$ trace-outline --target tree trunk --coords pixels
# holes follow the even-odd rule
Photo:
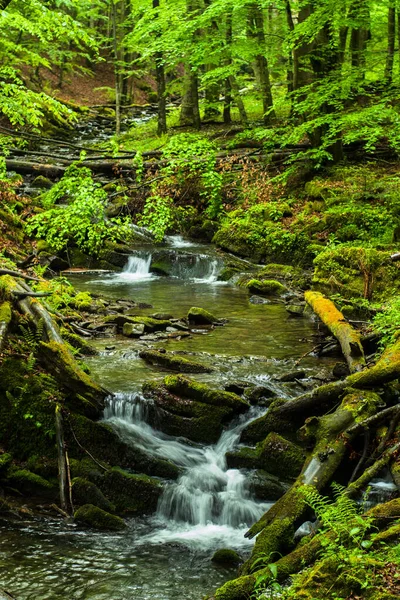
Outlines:
[[[367,43],[370,38],[370,20],[369,9],[366,0],[353,0],[349,13],[349,16],[352,21],[356,23],[352,28],[350,41],[351,59],[351,63],[353,67],[359,69],[359,78],[364,79],[365,75],[366,59],[365,54]]]
[[[387,54],[384,79],[389,83],[391,83],[393,78],[393,68],[394,60],[395,44],[396,14],[396,10],[395,6],[389,6],[388,13],[388,39]]]
[[[157,88],[158,108],[158,135],[161,136],[167,132],[166,107],[166,85],[165,72],[163,60],[163,55],[160,51],[155,53],[156,77]],[[158,9],[160,5],[160,0],[153,0],[153,9],[155,12],[153,17],[158,18]],[[155,35],[159,38],[159,32]]]
[[[0,305],[0,353],[4,346],[6,339],[10,322],[12,317],[11,306],[9,302],[5,302]]]
[[[58,474],[60,498],[60,503],[62,510],[69,514],[72,514],[72,507],[70,506],[68,490],[68,477],[67,473],[68,469],[67,465],[65,444],[62,413],[60,405],[57,404],[55,412],[55,421],[56,437],[58,461]]]
[[[273,107],[273,103],[268,62],[265,55],[266,49],[266,44],[264,26],[264,16],[261,8],[255,3],[250,5],[249,12],[249,31],[251,36],[257,44],[257,52],[255,58],[255,68],[260,87],[263,106],[263,121],[268,126],[275,117]]]
[[[115,1],[111,0],[112,16],[112,30],[113,40],[114,62],[115,86],[115,94],[116,130],[116,134],[119,135],[121,130],[121,110],[122,88],[122,78],[120,70],[120,59],[118,37],[118,24],[117,7]]]
[[[181,107],[180,120],[180,124],[183,126],[193,126],[197,129],[200,129],[201,124],[199,104],[198,81],[198,76],[197,71],[193,69],[193,68],[189,60],[185,67],[184,90]],[[195,0],[187,0],[187,13],[190,19],[190,17],[197,7]],[[193,36],[192,44],[196,44],[197,31]]]

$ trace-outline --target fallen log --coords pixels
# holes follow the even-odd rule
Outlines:
[[[11,306],[9,302],[5,302],[0,305],[0,353],[4,347],[7,335],[10,322],[12,317]]]
[[[1,267],[0,272],[0,276],[7,275],[11,275],[9,276],[21,278],[28,281],[34,281],[38,282],[42,281],[41,279],[31,276],[15,271],[7,269],[2,269]]]
[[[311,307],[315,313],[328,328],[339,342],[344,356],[349,367],[350,373],[355,373],[362,370],[366,367],[366,362],[360,336],[356,330],[347,322],[344,316],[329,299],[325,298],[320,292],[308,291],[305,294],[305,300]]]
[[[28,297],[35,298],[39,298],[48,297],[54,295],[50,292],[33,292],[23,291],[13,290],[12,293],[15,296],[19,298],[24,298]]]

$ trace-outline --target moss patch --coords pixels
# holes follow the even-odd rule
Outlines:
[[[74,514],[74,518],[77,523],[102,530],[109,530],[118,531],[126,528],[125,522],[119,517],[111,514],[97,507],[90,504],[86,504],[78,509]]]

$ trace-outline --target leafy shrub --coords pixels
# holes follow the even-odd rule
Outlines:
[[[68,168],[60,182],[42,196],[43,204],[51,208],[29,219],[26,225],[26,230],[29,235],[34,235],[38,238],[45,239],[49,246],[58,251],[62,250],[73,244],[90,254],[98,255],[106,241],[118,241],[122,239],[127,241],[131,238],[132,232],[128,220],[123,220],[119,218],[107,220],[106,213],[107,193],[93,180],[90,170],[75,164]],[[64,206],[53,206],[59,199],[69,203]]]

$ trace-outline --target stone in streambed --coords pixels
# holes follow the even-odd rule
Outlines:
[[[274,280],[262,280],[252,279],[247,283],[246,287],[252,294],[256,294],[268,296],[279,296],[286,292],[287,292],[287,288],[279,282]]]
[[[182,436],[196,442],[211,443],[217,442],[223,430],[225,424],[229,422],[233,417],[249,408],[249,404],[237,395],[221,390],[214,389],[205,384],[194,381],[181,375],[169,375],[161,385],[155,382],[145,384],[143,388],[144,394],[153,400],[153,404],[149,408],[149,422],[165,433],[176,436]]]
[[[286,310],[288,313],[290,317],[298,318],[304,316],[305,309],[305,305],[295,305],[291,304],[285,306]]]
[[[163,490],[163,485],[159,480],[142,474],[132,474],[117,467],[115,467],[105,473],[103,477],[97,483],[102,491],[115,505],[116,511],[121,514],[125,513],[138,515],[154,513]]]
[[[233,550],[223,548],[225,549],[220,549],[215,552],[211,560],[214,563],[222,566],[229,567],[234,567],[238,565],[243,561],[237,552]]]
[[[268,406],[277,395],[275,391],[269,387],[265,386],[252,386],[247,388],[244,392],[245,399],[252,405],[259,405]]]
[[[126,527],[124,520],[117,516],[111,514],[91,504],[86,504],[78,509],[74,514],[74,518],[77,523],[101,530],[111,530],[116,531],[125,529]]]
[[[170,353],[162,352],[155,350],[146,350],[139,353],[139,357],[151,364],[182,373],[211,373],[214,369],[179,356],[174,355]]]
[[[167,313],[157,313],[150,315],[150,317],[157,320],[166,321],[170,321],[174,318],[173,317],[171,314]]]
[[[145,332],[152,333],[152,332],[161,331],[172,325],[170,320],[161,320],[153,319],[149,317],[143,317],[139,316],[131,317],[125,314],[123,315],[119,314],[117,315],[112,315],[104,319],[104,323],[109,324],[113,324],[117,325],[119,331],[122,331],[125,324],[139,325],[143,325]]]
[[[111,513],[115,512],[115,506],[107,499],[99,488],[93,483],[82,477],[75,477],[72,482],[72,491],[74,503],[80,505],[91,504],[107,512]]]
[[[122,334],[126,337],[139,337],[144,334],[145,329],[145,325],[143,324],[125,323],[123,326]]]
[[[227,465],[229,469],[247,469],[251,470],[257,468],[259,456],[257,450],[254,448],[246,447],[242,447],[238,449],[226,453],[226,457]]]
[[[306,376],[306,372],[303,370],[297,370],[299,371],[294,371],[287,373],[284,374],[278,377],[277,376],[277,381],[282,382],[295,382],[293,381],[304,379]]]
[[[270,433],[265,440],[257,445],[258,463],[261,468],[274,475],[281,476],[286,479],[295,478],[299,475],[303,466],[306,457],[303,451],[300,447],[281,436],[275,433]]]
[[[192,307],[188,312],[187,317],[190,324],[199,325],[212,325],[221,321],[212,314],[206,310],[202,308],[196,307]]]
[[[282,497],[290,487],[290,483],[284,482],[278,477],[270,474],[263,470],[258,470],[249,475],[248,482],[250,491],[255,495],[257,499],[264,501],[275,501]]]

